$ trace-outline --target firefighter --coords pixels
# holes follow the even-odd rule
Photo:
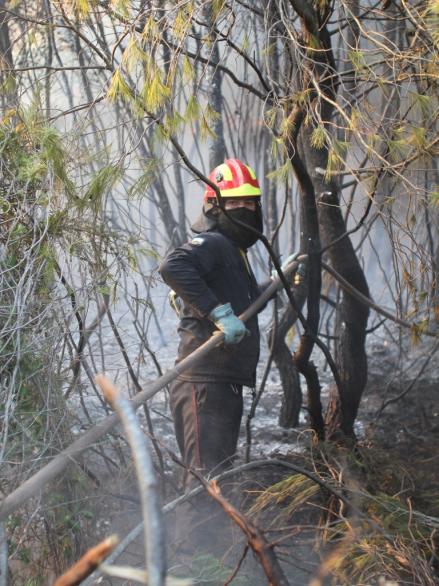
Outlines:
[[[237,159],[228,159],[212,171],[209,178],[219,188],[227,215],[217,206],[214,190],[209,185],[205,190],[202,214],[192,227],[195,235],[189,242],[175,249],[165,258],[160,267],[161,276],[178,297],[180,322],[178,329],[180,340],[177,363],[210,338],[217,328],[225,333],[224,344],[214,349],[203,359],[180,375],[170,387],[170,400],[177,441],[185,464],[204,474],[209,473],[215,474],[230,466],[235,455],[243,409],[242,386],[254,387],[256,370],[259,357],[260,341],[257,315],[244,324],[238,317],[260,294],[269,281],[261,286],[257,283],[247,256],[247,251],[259,239],[254,232],[234,223],[230,218],[238,220],[262,233],[261,190],[253,169]],[[186,489],[191,483],[191,476],[186,474]]]

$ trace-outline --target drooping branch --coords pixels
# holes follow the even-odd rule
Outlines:
[[[335,278],[342,288],[350,295],[355,298],[363,305],[372,309],[379,314],[399,325],[421,335],[425,335],[430,337],[437,338],[438,337],[438,333],[400,318],[374,302],[367,296],[357,289],[331,266],[325,262],[322,262],[322,267]]]

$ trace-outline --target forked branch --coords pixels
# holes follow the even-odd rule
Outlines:
[[[203,485],[212,498],[222,507],[225,512],[232,520],[243,532],[247,539],[249,546],[259,560],[270,585],[271,586],[289,586],[288,580],[276,556],[272,546],[266,539],[261,531],[246,517],[227,500],[221,493],[219,486],[215,480],[207,481],[200,475],[196,473],[194,474]]]

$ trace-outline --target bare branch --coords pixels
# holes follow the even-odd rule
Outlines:
[[[270,584],[274,586],[288,586],[289,582],[284,572],[279,563],[271,545],[256,526],[230,503],[221,493],[219,486],[214,480],[207,482],[203,480],[203,484],[207,491],[214,500],[219,503],[225,512],[239,527],[245,534],[250,547],[259,560]]]
[[[338,273],[329,265],[322,261],[322,267],[333,276],[348,293],[375,311],[399,325],[405,328],[412,330],[418,327],[416,324],[408,322],[394,315],[387,310],[376,304],[353,287]],[[435,338],[438,338],[438,333],[424,328],[419,329],[419,334]]]
[[[91,548],[82,556],[80,560],[73,565],[69,570],[56,580],[54,586],[76,586],[80,584],[89,576],[93,573],[93,572],[107,556],[111,553],[118,542],[118,537],[114,535],[107,538],[97,545]]]
[[[157,480],[151,455],[151,449],[148,438],[142,433],[133,408],[131,402],[123,397],[111,381],[102,374],[95,378],[106,398],[117,412],[121,420],[130,446],[134,461],[144,522],[144,543],[148,574],[150,586],[163,586],[165,580],[166,570],[164,532],[164,525],[162,517],[159,493],[159,484]]]

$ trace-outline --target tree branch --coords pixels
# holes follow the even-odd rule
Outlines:
[[[159,493],[159,486],[154,469],[148,437],[142,432],[136,417],[135,411],[130,401],[123,397],[113,383],[103,375],[97,375],[96,381],[107,399],[116,411],[122,423],[132,454],[135,466],[144,523],[144,538],[145,556],[150,586],[163,586],[166,572],[164,529]]]
[[[111,553],[118,542],[117,536],[113,535],[91,548],[66,572],[55,581],[54,586],[76,586],[83,583],[84,579],[91,575],[94,571],[101,563]]]
[[[258,558],[270,584],[274,586],[289,586],[289,582],[273,550],[273,546],[267,541],[260,530],[222,495],[219,486],[215,480],[208,482],[197,474],[196,477],[200,480],[211,497],[222,507],[225,512],[238,526],[242,530],[246,537],[250,547]]]
[[[417,324],[410,323],[392,314],[392,313],[376,304],[369,298],[364,295],[348,283],[334,268],[322,261],[322,267],[334,277],[340,284],[344,290],[361,302],[375,311],[379,314],[384,316],[392,321],[405,328],[412,330],[418,328]],[[421,329],[418,333],[436,338],[437,338],[439,333],[425,329]]]

